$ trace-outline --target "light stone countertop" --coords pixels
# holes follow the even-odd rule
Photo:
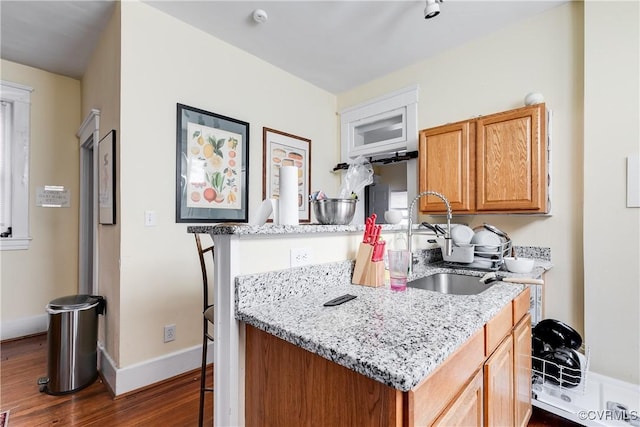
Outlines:
[[[389,287],[374,288],[350,284],[354,261],[346,261],[316,265],[235,277],[235,315],[237,319],[354,371],[402,391],[411,390],[439,366],[448,357],[526,287],[520,284],[497,282],[488,290],[477,295],[448,295],[430,291],[409,288],[404,292],[392,292]],[[363,231],[364,225],[351,225],[341,226],[310,224],[287,226],[268,224],[262,226],[222,223],[187,227],[188,233],[207,233],[215,235],[261,236],[276,238],[280,235],[307,234],[348,234]],[[481,277],[486,271],[444,267],[439,249],[421,250],[422,262],[414,266],[412,279],[440,272],[451,272]],[[534,270],[526,275],[499,271],[501,275],[512,277],[539,277],[551,267],[550,248],[515,246],[517,256],[537,258]],[[335,307],[324,307],[323,303],[344,294],[357,295],[356,299]],[[406,232],[406,226],[383,224],[382,231]]]
[[[364,225],[331,225],[311,224],[289,225],[275,225],[271,223],[259,226],[237,223],[218,223],[220,224],[192,225],[187,227],[187,233],[208,233],[218,235],[222,235],[226,234],[233,235],[268,235],[291,234],[343,233],[359,232],[364,230]],[[398,225],[381,224],[383,231],[402,231],[404,226]],[[406,233],[406,226],[403,231]]]
[[[236,318],[291,343],[361,374],[402,391],[409,391],[417,385],[499,311],[524,289],[525,285],[500,282],[478,295],[448,295],[430,291],[410,288],[403,292],[393,292],[389,287],[374,288],[350,284],[353,261],[339,262],[236,277]],[[355,299],[336,307],[324,307],[322,303],[345,294],[357,295]],[[454,270],[436,265],[421,269],[419,276]],[[480,277],[486,272],[465,270],[456,272]],[[532,277],[539,276],[546,268],[538,264]]]

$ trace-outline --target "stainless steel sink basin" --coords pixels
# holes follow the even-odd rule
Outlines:
[[[478,294],[490,288],[494,283],[485,284],[479,281],[479,277],[450,273],[438,273],[413,280],[407,283],[408,288],[409,287],[434,291],[446,294],[465,295],[473,295]]]

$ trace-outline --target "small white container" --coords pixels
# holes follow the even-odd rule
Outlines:
[[[509,272],[518,273],[528,273],[532,271],[534,264],[534,259],[530,258],[522,258],[504,257],[504,261],[507,269]]]
[[[470,244],[465,245],[461,245],[457,246],[455,244],[452,248],[452,255],[448,256],[441,246],[442,255],[444,261],[450,262],[463,263],[471,263],[474,258],[474,245]]]
[[[401,211],[393,210],[389,210],[384,213],[384,217],[385,221],[389,224],[397,224],[401,222],[402,218],[402,213]]]

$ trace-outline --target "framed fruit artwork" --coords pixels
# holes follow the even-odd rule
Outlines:
[[[279,171],[281,166],[294,166],[298,168],[298,215],[299,222],[310,222],[310,207],[309,196],[311,186],[310,182],[311,170],[311,140],[288,133],[269,128],[263,126],[263,199],[279,199]]]
[[[176,222],[248,222],[248,171],[249,123],[181,104],[177,104],[176,171]]]

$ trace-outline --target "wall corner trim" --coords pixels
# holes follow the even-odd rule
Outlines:
[[[136,390],[190,371],[200,367],[202,347],[198,345],[171,353],[122,368],[118,368],[113,360],[102,345],[99,345],[99,369],[103,378],[116,396],[131,392]],[[209,343],[207,363],[213,363],[215,343]]]

